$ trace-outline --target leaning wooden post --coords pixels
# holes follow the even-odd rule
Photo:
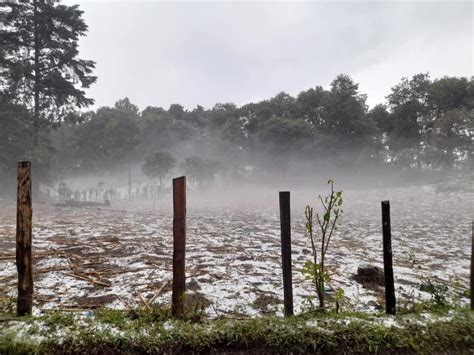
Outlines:
[[[31,177],[31,162],[28,161],[18,162],[17,171],[17,218],[16,241],[16,261],[18,276],[17,316],[22,316],[27,314],[31,314],[32,310],[33,281],[32,268],[32,220]]]
[[[472,221],[471,224],[471,260],[470,281],[470,306],[471,310],[474,310],[474,221]]]
[[[392,257],[391,232],[390,211],[390,206],[389,201],[381,201],[382,209],[383,238],[384,275],[385,289],[386,313],[394,315],[396,312],[396,303],[393,272]]]
[[[172,315],[175,317],[182,317],[184,305],[183,307],[185,288],[185,256],[186,234],[186,180],[185,176],[173,179],[173,209],[174,213],[173,218],[173,278],[172,301]]]
[[[283,274],[284,302],[284,312],[285,316],[293,316],[293,303],[292,280],[291,242],[291,233],[290,210],[290,191],[279,191],[280,215],[281,239],[282,264]]]

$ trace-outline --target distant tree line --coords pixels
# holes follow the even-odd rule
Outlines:
[[[418,74],[395,85],[387,99],[389,103],[378,105],[369,110],[365,96],[359,92],[358,85],[348,75],[338,75],[328,91],[319,86],[302,92],[295,97],[283,92],[269,99],[239,107],[232,103],[217,104],[209,110],[199,106],[192,110],[185,110],[180,104],[173,104],[168,109],[150,106],[141,111],[126,98],[118,101],[114,107],[104,107],[82,114],[79,122],[64,124],[52,137],[57,148],[61,168],[76,172],[94,172],[110,168],[118,164],[143,160],[148,154],[158,151],[168,151],[187,161],[188,169],[201,164],[197,158],[214,160],[223,170],[238,169],[244,166],[263,167],[267,164],[299,159],[316,163],[323,161],[346,167],[375,163],[419,171],[457,169],[472,169],[474,162],[474,79],[449,77],[433,80],[426,74]]]
[[[98,173],[136,162],[142,162],[156,152],[169,152],[182,162],[179,167],[184,171],[195,176],[195,182],[210,180],[217,167],[224,174],[242,174],[245,167],[269,172],[294,158],[314,165],[324,163],[351,168],[368,165],[381,165],[416,171],[472,170],[474,165],[474,79],[447,77],[431,80],[427,74],[417,74],[410,79],[406,78],[393,87],[386,104],[380,104],[369,110],[365,96],[359,92],[358,85],[348,75],[340,75],[332,82],[329,90],[319,87],[303,91],[295,97],[283,92],[269,99],[239,107],[232,103],[217,104],[208,110],[199,105],[191,111],[178,104],[173,104],[167,109],[149,106],[142,111],[127,98],[121,99],[112,107],[102,107],[94,111],[81,113],[74,122],[65,121],[57,130],[51,130],[45,136],[44,155],[55,161],[54,170],[61,174]],[[0,135],[2,169],[11,168],[20,156],[27,155],[30,112],[27,107],[16,105],[13,110],[2,102],[1,108]]]

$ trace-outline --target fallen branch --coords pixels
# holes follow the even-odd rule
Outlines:
[[[150,301],[149,303],[152,304],[161,294],[165,288],[170,282],[170,280],[168,280],[163,283],[163,284],[157,291]]]
[[[129,304],[124,300],[123,299],[123,298],[116,294],[113,294],[125,307],[128,311],[129,310],[131,309]]]
[[[95,280],[91,278],[84,275],[73,273],[62,273],[65,275],[73,277],[86,281],[90,282],[93,284],[94,284],[106,287],[111,287],[111,285],[112,284],[101,281]]]
[[[140,292],[137,292],[139,297],[142,302],[146,307],[150,312],[152,309],[151,307],[141,294]]]
[[[14,259],[17,257],[14,255],[7,255],[5,256],[0,256],[0,260],[7,260]]]

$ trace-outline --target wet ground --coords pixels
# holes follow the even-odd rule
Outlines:
[[[33,241],[35,288],[34,304],[37,310],[58,309],[90,309],[98,307],[151,307],[170,303],[172,267],[172,218],[170,205],[159,203],[156,212],[151,212],[148,200],[141,208],[132,209],[122,202],[113,203],[112,209],[120,210],[55,207],[49,204],[34,204],[34,220]],[[343,305],[361,309],[374,309],[383,303],[382,289],[375,287],[365,288],[352,278],[360,265],[383,266],[380,201],[390,199],[392,214],[392,232],[396,287],[399,303],[430,298],[428,293],[420,291],[420,285],[433,278],[442,283],[467,288],[470,264],[471,221],[474,214],[474,194],[455,192],[436,193],[430,186],[384,190],[348,191],[344,193],[344,213],[340,226],[331,242],[327,264],[333,289],[343,288],[345,296]],[[206,208],[190,203],[188,210],[187,269],[188,292],[202,301],[209,315],[279,313],[282,309],[282,291],[278,200],[273,195],[263,203],[216,203]],[[310,243],[305,233],[303,215],[305,200],[319,210],[315,195],[297,191],[292,196],[293,279],[296,311],[302,311],[307,295],[314,295],[310,284],[301,273],[301,268],[310,255]],[[16,272],[14,261],[15,203],[0,200],[0,298],[15,296]]]

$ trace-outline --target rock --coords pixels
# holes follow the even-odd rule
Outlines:
[[[194,291],[200,290],[201,288],[198,281],[194,278],[192,278],[187,284],[187,289]]]
[[[357,275],[353,275],[353,279],[362,284],[366,287],[366,284],[374,284],[380,286],[384,286],[384,272],[380,267],[368,265],[358,266]]]

